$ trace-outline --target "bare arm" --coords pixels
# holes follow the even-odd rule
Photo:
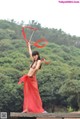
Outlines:
[[[28,43],[28,49],[30,56],[31,59],[33,60],[32,54],[31,45],[29,41]]]

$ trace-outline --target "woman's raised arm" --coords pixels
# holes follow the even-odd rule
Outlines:
[[[28,45],[28,49],[30,56],[31,60],[33,60],[31,47],[31,43],[29,42],[26,44]]]

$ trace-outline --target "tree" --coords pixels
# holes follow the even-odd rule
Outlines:
[[[65,97],[66,96],[67,97],[68,105],[71,105],[74,109],[73,105],[76,103],[74,102],[77,102],[78,108],[79,110],[80,108],[80,80],[77,80],[73,79],[71,80],[66,80],[61,87],[59,91],[59,93],[63,95]],[[75,100],[74,101],[74,99],[75,99]]]

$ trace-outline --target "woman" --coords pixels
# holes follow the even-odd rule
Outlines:
[[[46,111],[45,112],[42,106],[42,103],[39,92],[38,88],[38,84],[36,79],[36,75],[37,71],[41,68],[42,61],[40,59],[39,53],[36,51],[32,52],[31,47],[31,45],[29,41],[28,43],[28,49],[30,56],[32,60],[32,65],[31,63],[30,69],[27,75],[25,75],[21,77],[19,82],[17,83],[20,84],[23,82],[24,82],[24,97],[23,110],[23,114],[25,112],[40,113],[45,113]]]

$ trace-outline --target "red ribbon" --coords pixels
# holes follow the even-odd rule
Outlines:
[[[42,39],[38,39],[36,42],[35,41],[33,45],[39,48],[41,48],[45,47],[48,43],[48,41],[44,38],[40,38]],[[45,44],[41,45],[38,44],[41,42],[45,42]]]
[[[35,43],[34,41],[33,45],[38,48],[42,48],[46,46],[48,43],[48,41],[44,38],[40,38],[42,39],[38,39]],[[28,28],[34,31],[39,30],[36,28],[34,28],[30,26],[26,26],[22,27],[22,33],[23,37],[27,44],[29,41],[26,36],[27,36],[24,29],[27,28]],[[38,44],[41,42],[45,42],[45,44],[41,45]]]
[[[29,26],[25,26],[22,28],[28,28],[34,31],[38,30],[38,28],[36,28]]]

